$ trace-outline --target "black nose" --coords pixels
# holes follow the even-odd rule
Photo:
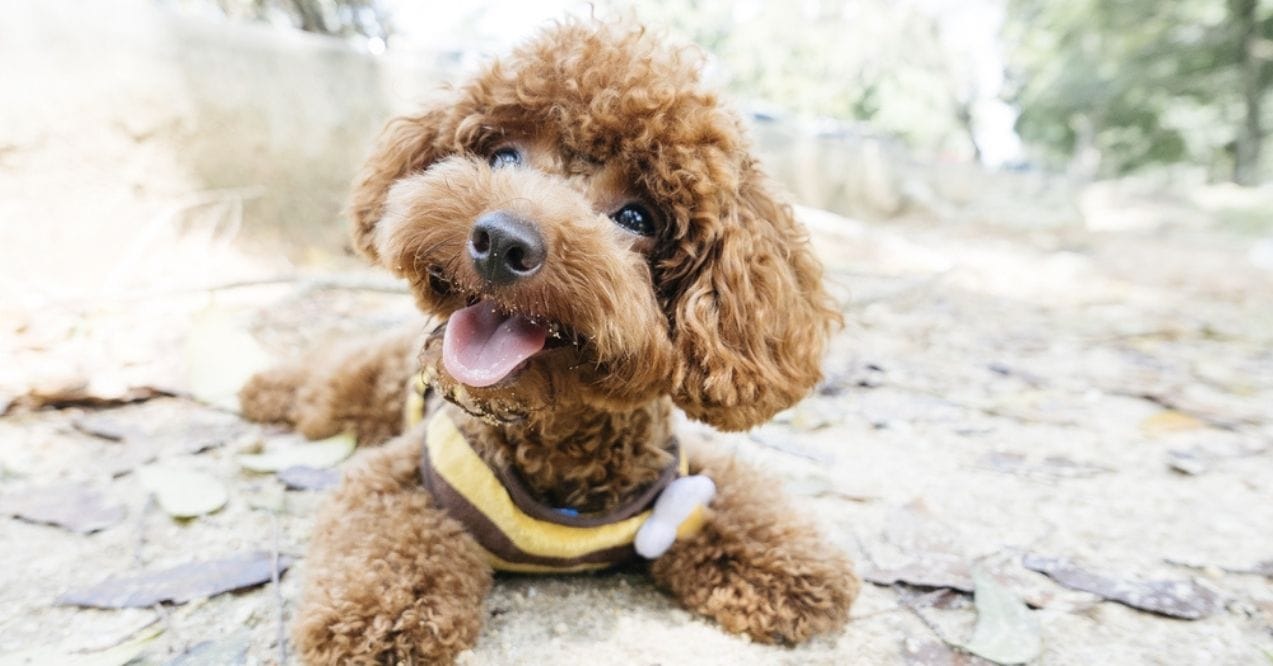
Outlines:
[[[468,242],[468,251],[478,274],[490,283],[502,285],[531,276],[541,268],[547,255],[543,239],[533,225],[526,221],[503,211],[496,211],[481,215],[475,223]]]

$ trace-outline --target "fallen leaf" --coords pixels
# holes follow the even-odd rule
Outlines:
[[[1157,435],[1196,430],[1206,427],[1205,423],[1198,418],[1173,410],[1168,409],[1157,413],[1145,419],[1140,425],[1141,431],[1149,435]]]
[[[244,632],[228,638],[200,642],[173,659],[167,662],[165,666],[242,666],[247,663],[247,657],[250,644],[249,638]]]
[[[334,487],[339,483],[341,476],[340,472],[330,469],[323,469],[300,465],[296,465],[279,470],[277,477],[288,489],[310,491],[324,490]]]
[[[1204,460],[1194,452],[1186,450],[1172,450],[1168,452],[1168,465],[1173,470],[1188,475],[1197,475],[1205,473],[1211,469],[1210,461]]]
[[[75,429],[85,434],[116,442],[122,441],[126,438],[136,436],[138,431],[126,424],[110,416],[98,414],[88,414],[75,419],[72,424]]]
[[[1150,612],[1185,619],[1195,620],[1209,616],[1221,608],[1221,601],[1215,593],[1192,580],[1164,580],[1132,581],[1118,579],[1086,570],[1066,558],[1027,554],[1022,561],[1026,568],[1043,573],[1062,585],[1069,588],[1093,593],[1105,599]]]
[[[92,652],[71,652],[55,647],[37,648],[7,655],[0,656],[0,666],[46,666],[50,664],[61,666],[121,666],[135,660],[164,630],[156,628],[147,631],[125,642],[104,650]]]
[[[185,354],[188,384],[191,392],[200,401],[237,412],[239,407],[237,395],[239,390],[254,373],[268,366],[271,358],[239,323],[231,310],[212,304],[194,316],[191,330],[186,340]]]
[[[303,442],[294,444],[257,454],[245,454],[237,457],[242,468],[257,472],[274,472],[294,466],[304,466],[314,468],[329,468],[350,457],[355,447],[355,440],[352,434],[342,434],[330,438],[313,442]]]
[[[114,408],[104,412],[85,415],[73,423],[77,430],[113,442],[123,442],[124,446],[115,446],[101,462],[101,470],[116,477],[125,475],[167,453],[199,453],[227,443],[251,431],[252,427],[234,415],[189,400],[173,399],[160,399]]]
[[[115,647],[143,635],[144,631],[159,622],[160,616],[152,609],[119,609],[109,613],[95,613],[83,618],[77,618],[73,634],[75,642],[75,652],[95,652]]]
[[[957,529],[934,514],[922,500],[917,499],[891,510],[886,517],[884,538],[904,553],[926,552],[943,553],[963,558],[967,555],[962,536]]]
[[[137,469],[136,473],[141,484],[154,495],[157,502],[162,509],[171,516],[179,518],[190,518],[214,512],[224,506],[228,500],[228,493],[221,481],[205,473],[158,465],[151,465]]]
[[[1250,565],[1225,565],[1211,564],[1180,559],[1168,558],[1164,560],[1170,564],[1206,571],[1219,572],[1242,575],[1258,575],[1273,578],[1273,560],[1266,560]]]
[[[28,489],[0,500],[0,511],[29,522],[53,525],[83,534],[89,534],[112,526],[124,520],[126,513],[125,507],[113,503],[101,492],[88,486],[73,484],[61,484],[39,488]]]
[[[88,588],[68,592],[57,599],[58,604],[100,608],[150,607],[158,603],[182,604],[193,600],[263,584],[271,580],[273,555],[265,552],[255,552],[217,560],[193,562],[162,570],[133,576],[111,578]],[[278,556],[278,571],[280,575],[289,568],[294,560],[287,556]]]
[[[971,638],[960,647],[998,664],[1015,664],[1028,662],[1038,656],[1042,647],[1039,623],[1021,598],[983,571],[975,570],[972,575],[975,583],[974,599],[977,611],[977,621]]]
[[[920,552],[914,554],[914,559],[900,566],[888,568],[878,568],[868,565],[861,568],[860,574],[864,580],[878,585],[889,586],[899,583],[920,587],[953,589],[965,592],[974,592],[974,584],[967,561],[961,557],[942,552]]]
[[[1168,466],[1172,469],[1181,473],[1192,475],[1202,474],[1210,470],[1218,463],[1227,460],[1261,455],[1267,450],[1267,446],[1253,446],[1231,445],[1229,446],[1197,446],[1187,449],[1175,449],[1168,451]]]
[[[34,411],[47,408],[60,409],[71,407],[103,407],[116,406],[149,400],[160,397],[177,395],[172,389],[149,386],[117,386],[100,383],[95,384],[85,380],[76,379],[59,385],[32,387],[25,393],[15,397],[3,406],[2,416],[21,411]]]
[[[257,510],[262,510],[274,513],[282,513],[286,511],[287,503],[286,490],[278,484],[271,483],[252,488],[243,493],[243,499],[250,508]]]

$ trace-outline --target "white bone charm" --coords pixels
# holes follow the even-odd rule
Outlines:
[[[647,559],[654,559],[665,553],[675,541],[678,528],[697,506],[706,506],[714,496],[716,490],[714,482],[708,477],[701,475],[693,475],[675,479],[664,489],[655,502],[651,515],[640,527],[635,537],[634,546],[637,553]]]

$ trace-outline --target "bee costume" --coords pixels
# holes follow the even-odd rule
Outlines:
[[[586,514],[550,507],[535,499],[513,469],[492,469],[473,449],[444,408],[429,416],[421,459],[421,479],[439,507],[464,526],[486,553],[488,562],[495,570],[525,573],[564,573],[604,569],[642,556],[650,560],[664,553],[676,538],[687,538],[699,532],[706,518],[705,508],[716,489],[708,477],[688,474],[688,460],[676,440],[671,441],[674,460],[653,483],[632,499],[602,513]],[[407,419],[418,423],[423,417],[423,390],[413,391]]]

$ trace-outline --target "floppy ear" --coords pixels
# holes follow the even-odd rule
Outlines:
[[[758,425],[803,397],[821,379],[820,358],[831,327],[841,319],[821,285],[821,267],[811,252],[804,229],[795,222],[791,208],[774,201],[760,173],[748,168],[735,201],[724,203],[717,235],[701,248],[703,265],[688,280],[673,305],[674,339],[680,363],[674,400],[689,416],[723,430],[742,430]]]
[[[453,107],[448,98],[437,102],[417,115],[397,117],[389,121],[382,130],[372,151],[365,161],[355,182],[347,212],[353,221],[352,236],[354,247],[372,262],[379,262],[375,247],[374,230],[384,214],[385,203],[391,186],[400,178],[423,169],[454,151]]]

